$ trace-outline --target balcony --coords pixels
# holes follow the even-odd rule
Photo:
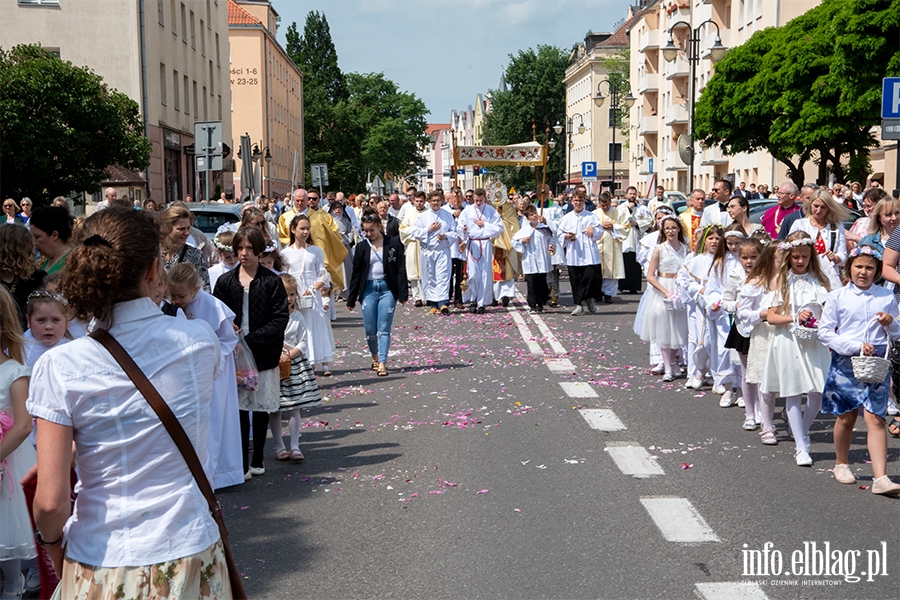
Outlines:
[[[666,157],[665,171],[684,171],[688,169],[687,165],[683,162],[678,154],[677,150],[672,150],[667,152]]]
[[[640,47],[639,52],[644,53],[650,50],[655,50],[659,49],[659,44],[660,32],[657,28],[653,30],[646,30],[641,34]]]
[[[690,73],[690,66],[685,54],[680,52],[672,63],[666,62],[666,79],[669,80],[679,77],[687,77]]]
[[[718,147],[714,147],[704,148],[701,146],[702,149],[699,157],[700,164],[705,166],[710,165],[715,165],[728,164],[729,158],[723,154],[722,150]]]
[[[646,92],[659,91],[659,77],[658,73],[649,73],[645,72],[640,75],[638,83],[638,94],[642,94]]]
[[[654,135],[658,134],[659,128],[659,117],[656,115],[646,116],[640,118],[640,135]]]
[[[664,108],[665,125],[687,124],[689,115],[685,104],[674,104]]]

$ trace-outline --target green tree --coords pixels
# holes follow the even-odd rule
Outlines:
[[[871,98],[873,85],[879,88],[882,75],[870,76],[866,72],[880,72],[869,61],[878,56],[894,56],[884,45],[885,32],[897,33],[897,2],[870,0],[825,0],[822,4],[780,27],[758,31],[744,44],[730,50],[717,67],[696,105],[695,134],[706,144],[720,146],[726,154],[766,150],[788,168],[788,175],[795,183],[803,184],[803,168],[810,160],[818,164],[818,183],[824,183],[829,170],[839,179],[864,178],[869,168],[869,149],[877,142],[869,131],[879,120]],[[880,4],[885,11],[857,12]],[[851,22],[853,26],[852,33],[842,33]],[[865,94],[870,96],[868,103],[859,101]],[[842,55],[838,49],[843,42],[846,49]]]
[[[547,45],[540,45],[535,49],[520,50],[516,56],[511,55],[504,76],[507,87],[505,91],[491,90],[491,112],[485,116],[484,131],[484,144],[489,145],[505,145],[532,141],[534,125],[538,133],[538,141],[544,141],[545,128],[552,127],[558,120],[565,126],[565,85],[563,81],[569,60],[569,52],[561,48]],[[530,169],[499,169],[503,183],[517,187],[532,187],[535,178]],[[548,157],[547,183],[553,185],[558,179],[557,166],[560,155],[565,156],[565,149],[561,138]]]
[[[145,137],[138,104],[123,94],[107,86],[97,74],[85,67],[77,67],[36,45],[19,45],[7,51],[0,49],[0,164],[0,193],[5,197],[29,196],[38,204],[47,204],[54,196],[98,191],[110,165],[116,164],[133,169],[144,169],[149,165],[151,144]]]
[[[631,91],[629,78],[630,66],[630,49],[624,49],[616,54],[600,59],[607,72],[606,78],[612,86],[618,86],[619,94],[619,105],[616,112],[616,122],[621,134],[621,140],[624,147],[629,147],[630,143],[629,108],[625,106],[624,99]],[[607,109],[611,107],[610,88],[605,84],[601,84],[601,92],[608,97],[602,108]]]

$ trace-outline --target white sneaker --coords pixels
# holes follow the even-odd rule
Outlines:
[[[745,408],[745,402],[743,397],[742,395],[738,397],[736,401],[736,405],[741,408]]]
[[[699,390],[703,387],[703,382],[701,378],[689,378],[685,386],[686,388],[691,389]]]
[[[579,305],[569,314],[572,316],[581,316],[584,314],[584,310],[581,305]]]
[[[657,365],[650,370],[650,373],[654,375],[663,375],[665,371],[665,370],[664,366],[660,364],[661,365]]]
[[[249,469],[248,473],[252,476],[260,476],[266,473],[265,468],[266,467],[252,467],[252,465]]]
[[[893,483],[886,475],[873,480],[871,488],[872,494],[891,495],[895,495],[900,494],[900,484]]]
[[[746,431],[753,431],[759,429],[760,425],[753,419],[747,418],[742,425],[742,429]]]
[[[711,388],[711,392],[718,395],[722,395],[726,393],[726,388],[721,385],[717,385],[719,386],[714,386]]]
[[[730,390],[724,392],[721,399],[720,398],[719,406],[723,408],[727,408],[732,406],[733,392]]]
[[[843,484],[856,484],[856,479],[849,467],[849,464],[836,464],[832,472],[836,481]]]
[[[811,457],[807,451],[798,451],[795,455],[795,460],[797,465],[800,466],[810,467],[813,465],[813,461]]]
[[[669,372],[663,375],[662,380],[662,381],[667,382],[672,382],[674,379],[673,373]]]

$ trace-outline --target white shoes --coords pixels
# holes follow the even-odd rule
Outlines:
[[[873,494],[888,495],[895,495],[900,494],[900,484],[894,483],[887,476],[883,476],[873,480],[871,488]]]
[[[856,483],[856,479],[850,469],[848,464],[836,464],[833,469],[833,474],[836,481],[843,484],[852,484]]]
[[[572,316],[581,316],[584,314],[584,310],[581,305],[579,305],[569,314]]]
[[[688,389],[700,390],[703,386],[703,382],[702,378],[695,378],[691,377],[693,378],[689,378],[685,385],[685,388]]]
[[[663,375],[662,380],[662,381],[667,382],[672,382],[674,379],[673,373],[669,372]]]
[[[745,406],[745,402],[743,396],[739,396],[736,401],[736,405],[740,408],[744,408]]]
[[[721,395],[725,394],[726,390],[725,386],[720,385],[716,386],[715,385],[711,388],[711,392],[714,394]],[[730,407],[730,402],[729,405]]]
[[[795,461],[798,466],[810,467],[813,465],[813,461],[811,457],[807,451],[798,451],[795,455]],[[900,486],[897,487],[900,488]]]
[[[663,375],[665,371],[664,366],[660,364],[661,365],[657,365],[650,370],[650,373],[654,375]]]
[[[723,408],[727,408],[732,406],[733,394],[732,390],[728,390],[723,393],[721,400],[720,398],[719,406]]]
[[[742,425],[742,429],[746,431],[754,431],[760,428],[760,424],[753,419],[747,418]]]

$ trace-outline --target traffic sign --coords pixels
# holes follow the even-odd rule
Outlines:
[[[596,181],[597,169],[597,163],[593,161],[583,161],[582,164],[582,179],[591,177],[594,179],[591,181]]]
[[[222,121],[194,122],[194,155],[205,159],[197,161],[196,167],[199,172],[209,171],[221,171],[223,167],[223,155],[222,124]]]
[[[882,119],[896,119],[900,118],[900,78],[883,78],[882,109]]]
[[[329,186],[327,164],[323,163],[316,163],[310,165],[312,184],[313,187]]]
[[[882,121],[881,140],[900,140],[900,119],[884,119]]]

